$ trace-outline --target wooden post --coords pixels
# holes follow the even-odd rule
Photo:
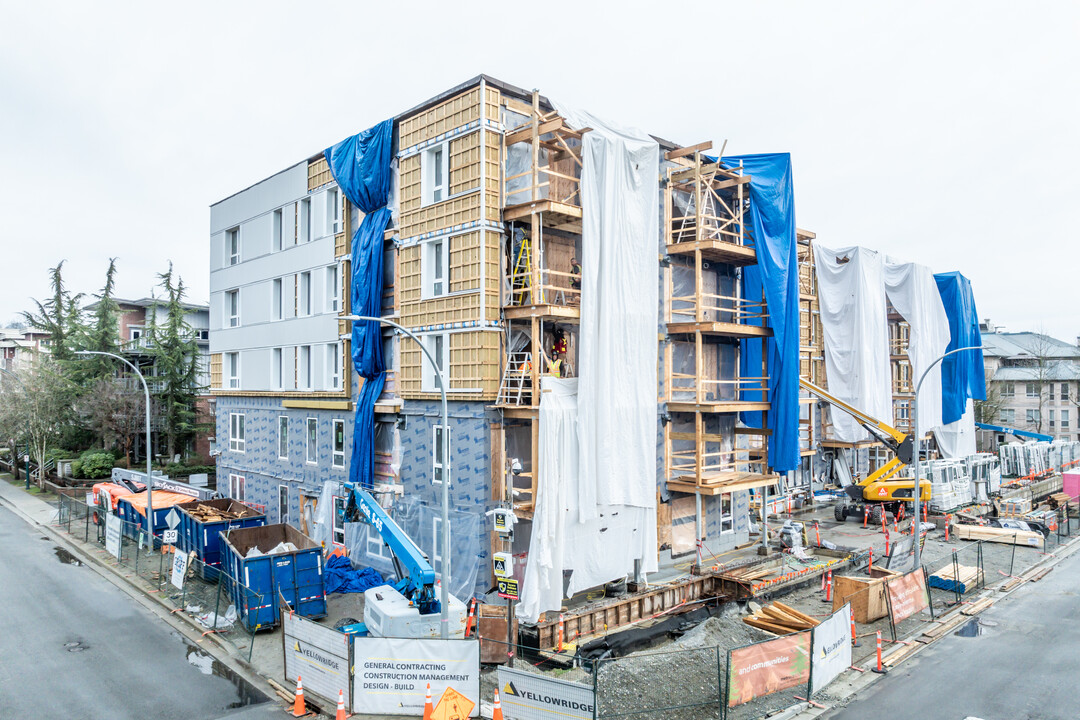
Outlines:
[[[703,483],[703,463],[704,441],[703,415],[700,410],[695,412],[695,473],[696,485],[700,487]]]
[[[530,420],[531,436],[531,446],[532,458],[531,481],[530,510],[535,510],[536,496],[540,469],[539,446],[539,424],[538,417],[534,415]]]
[[[695,391],[696,403],[700,405],[704,402],[704,363],[703,340],[702,335],[700,330],[695,330],[695,368],[694,372],[695,380]]]
[[[534,90],[532,94],[532,109],[531,146],[531,162],[532,168],[531,183],[532,187],[531,192],[531,201],[536,202],[539,198],[539,170],[538,166],[539,158],[539,125],[540,121],[539,112],[539,94],[538,90]],[[484,159],[482,153],[480,158]]]
[[[530,319],[531,329],[532,362],[530,364],[531,399],[530,405],[535,408],[539,406],[541,397],[541,384],[540,380],[541,376],[540,365],[543,358],[543,341],[540,320],[534,316]]]

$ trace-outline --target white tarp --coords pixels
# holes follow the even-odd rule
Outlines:
[[[891,367],[882,257],[877,253],[862,247],[832,249],[814,243],[818,297],[821,311],[828,389],[831,394],[870,415],[883,420],[892,418]],[[849,415],[835,408],[829,408],[835,439],[844,442],[857,442],[868,438],[868,433]]]
[[[933,432],[939,449],[944,457],[951,458],[960,458],[976,454],[976,434],[974,422],[973,400],[968,399],[965,411],[961,419],[953,423],[934,428]],[[921,420],[920,427],[926,427]],[[924,392],[927,383],[924,383]]]
[[[812,695],[825,687],[840,674],[848,669],[852,663],[851,630],[851,607],[850,602],[813,629],[812,664]]]
[[[583,112],[557,107],[571,127],[592,129],[583,138],[580,189],[583,219],[581,301],[578,357],[581,502],[579,508],[583,518],[595,517],[597,505],[624,505],[655,509],[656,486],[657,378],[657,310],[659,299],[659,144],[641,130],[614,125]]]
[[[623,505],[591,505],[586,512],[581,503],[581,476],[579,472],[578,395],[579,380],[543,377],[539,414],[539,470],[529,554],[517,612],[518,618],[535,623],[540,614],[562,607],[563,571],[572,571],[566,597],[582,590],[625,577],[634,571],[634,560],[640,560],[643,573],[657,570],[655,507],[642,508]]]
[[[928,267],[914,263],[901,263],[887,258],[884,267],[885,288],[889,302],[911,327],[907,352],[912,368],[912,388],[934,360],[945,353],[951,338],[949,323],[933,273]],[[929,372],[918,393],[917,406],[919,425],[923,432],[941,425],[942,401],[941,364],[937,363]]]

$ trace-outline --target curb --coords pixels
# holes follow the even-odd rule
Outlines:
[[[162,600],[147,593],[126,579],[116,570],[71,541],[53,525],[41,523],[27,515],[16,505],[0,495],[0,504],[34,528],[43,532],[90,568],[178,632],[186,639],[224,665],[265,696],[269,703],[278,704],[276,692],[265,678],[244,660],[234,655],[232,649],[212,634],[202,636],[203,627],[182,613],[173,613],[171,608]]]

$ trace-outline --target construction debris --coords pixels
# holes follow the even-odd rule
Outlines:
[[[813,628],[818,625],[820,621],[789,606],[779,602],[775,602],[771,605],[757,608],[751,615],[743,617],[743,622],[757,628],[779,635],[783,635]]]
[[[219,522],[244,518],[259,514],[258,512],[239,503],[232,503],[228,509],[218,508],[208,504],[199,503],[185,506],[184,510],[198,522]]]

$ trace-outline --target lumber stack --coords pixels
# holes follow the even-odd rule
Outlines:
[[[742,617],[745,624],[779,635],[783,635],[810,629],[818,625],[820,621],[780,602],[774,602],[773,604],[756,610],[750,615]]]
[[[955,529],[954,537],[963,540],[983,540],[989,542],[1003,543],[1042,548],[1044,539],[1041,533],[1001,528],[993,528],[984,526],[964,525],[958,525]]]
[[[929,576],[929,586],[943,590],[964,593],[979,586],[983,579],[983,573],[979,568],[961,565],[951,565]]]
[[[1050,495],[1048,499],[1048,502],[1051,509],[1057,509],[1066,505],[1075,506],[1077,502],[1067,493],[1061,492]]]

